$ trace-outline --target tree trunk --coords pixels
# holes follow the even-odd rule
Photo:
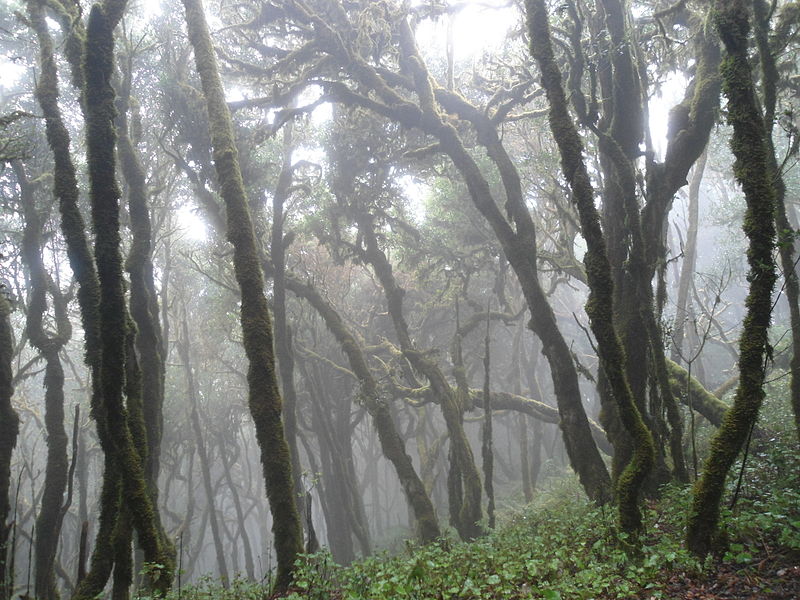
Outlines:
[[[743,189],[747,205],[743,229],[749,240],[748,256],[750,288],[746,302],[747,310],[740,339],[739,382],[733,404],[711,442],[711,449],[701,477],[695,485],[687,532],[687,547],[696,554],[704,555],[712,550],[720,512],[720,506],[726,477],[755,424],[764,395],[765,358],[769,350],[768,334],[772,305],[771,295],[776,278],[773,254],[775,242],[775,192],[766,131],[756,96],[748,56],[750,23],[747,3],[743,0],[718,0],[715,4],[715,22],[727,53],[722,65],[723,88],[728,101],[728,119],[733,128],[731,147],[735,157],[734,172]]]
[[[68,319],[66,301],[46,271],[42,256],[43,225],[47,212],[36,207],[34,185],[29,180],[22,164],[15,160],[12,164],[20,189],[20,202],[25,221],[21,252],[29,274],[30,295],[26,323],[26,332],[32,344],[45,359],[45,409],[44,416],[46,432],[47,456],[41,506],[36,520],[35,533],[35,595],[44,600],[54,600],[58,598],[55,576],[56,555],[63,521],[62,504],[67,485],[68,473],[67,449],[68,439],[64,425],[64,374],[59,353],[71,336],[71,326]],[[49,336],[43,324],[47,307],[48,291],[52,296],[58,332]]]
[[[798,278],[795,260],[795,250],[796,232],[791,225],[787,215],[786,204],[786,186],[776,156],[772,132],[775,124],[775,112],[777,96],[777,87],[780,77],[777,68],[774,51],[769,42],[769,22],[771,10],[768,4],[762,0],[755,0],[754,5],[754,28],[761,66],[764,113],[768,154],[767,160],[772,174],[775,191],[775,221],[778,238],[778,251],[785,284],[786,299],[789,306],[792,354],[789,367],[790,375],[790,397],[795,419],[796,434],[800,440],[800,282]]]
[[[301,478],[302,472],[296,438],[297,422],[296,412],[297,396],[294,383],[294,360],[286,314],[285,256],[286,246],[283,225],[285,219],[284,204],[289,199],[293,177],[292,158],[292,127],[290,122],[284,126],[282,166],[273,195],[272,227],[270,251],[274,269],[273,278],[273,306],[275,326],[275,348],[280,372],[283,401],[283,421],[291,457],[294,480],[294,495],[300,513],[300,508],[305,506],[304,495]]]
[[[214,495],[211,474],[211,467],[199,417],[197,393],[190,355],[191,344],[189,336],[187,318],[184,310],[184,317],[182,323],[182,342],[178,344],[178,352],[183,363],[190,405],[190,419],[200,464],[205,495],[208,508],[208,515],[217,562],[218,572],[223,588],[228,589],[230,582],[226,561],[226,554],[223,547],[218,520],[218,513],[214,503]]]
[[[165,592],[171,584],[173,567],[173,550],[163,534],[157,510],[150,497],[145,480],[142,459],[138,452],[123,401],[125,391],[128,324],[120,250],[119,211],[120,192],[115,177],[115,161],[114,91],[110,83],[113,70],[114,30],[125,8],[125,0],[110,0],[106,4],[93,6],[87,26],[84,58],[87,160],[89,175],[93,227],[95,235],[95,258],[100,285],[99,319],[100,339],[100,381],[104,412],[93,416],[99,421],[105,421],[98,429],[106,458],[113,457],[120,471],[123,494],[146,561],[163,567],[159,576],[150,578],[155,591]]]
[[[254,232],[238,162],[231,120],[218,70],[214,51],[200,0],[184,0],[187,27],[206,101],[209,118],[215,167],[227,213],[228,237],[234,249],[234,268],[241,295],[241,323],[245,350],[248,360],[248,399],[260,449],[267,494],[273,516],[273,530],[278,564],[275,585],[277,591],[285,591],[291,583],[295,558],[303,551],[302,529],[294,498],[290,455],[281,420],[281,399],[278,391],[273,350],[272,328],[264,290],[264,284]]]
[[[588,246],[584,259],[590,291],[586,306],[592,330],[597,340],[600,364],[618,405],[619,417],[633,441],[634,446],[631,460],[617,480],[616,490],[619,507],[619,522],[624,531],[635,533],[641,530],[642,524],[638,500],[642,486],[652,467],[654,459],[653,441],[638,409],[624,370],[625,356],[620,339],[614,325],[614,286],[604,238],[596,208],[589,175],[582,157],[583,144],[567,110],[567,102],[561,83],[561,75],[555,62],[551,46],[548,18],[544,0],[527,0],[526,4],[531,51],[539,66],[550,107],[549,119],[552,132],[560,151],[563,174],[569,183],[580,218],[582,234]]]
[[[10,589],[9,564],[14,562],[10,558],[9,538],[10,526],[7,522],[11,511],[9,495],[10,491],[10,467],[13,450],[16,444],[19,427],[19,419],[12,405],[13,387],[12,359],[13,355],[13,341],[11,324],[9,318],[11,307],[4,293],[0,289],[0,600],[10,600],[14,591]]]

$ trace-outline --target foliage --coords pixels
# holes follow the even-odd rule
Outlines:
[[[713,570],[712,559],[704,563],[691,555],[682,544],[690,498],[684,486],[667,486],[661,501],[649,505],[645,515],[645,532],[642,550],[632,555],[625,547],[625,534],[618,531],[611,511],[589,505],[573,479],[562,479],[523,509],[506,512],[497,531],[473,543],[456,543],[445,539],[426,547],[407,546],[406,552],[397,556],[382,555],[370,557],[348,568],[337,567],[326,552],[303,557],[298,564],[295,590],[289,598],[411,598],[545,598],[627,598],[646,593],[648,598],[666,598],[662,588],[670,572],[697,573]],[[766,553],[800,552],[800,460],[789,431],[752,451],[745,473],[746,482],[735,510],[724,512],[723,520],[730,546],[722,561],[744,567]],[[729,495],[736,484],[735,477],[729,483]]]

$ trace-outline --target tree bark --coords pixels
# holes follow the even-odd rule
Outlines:
[[[622,529],[630,533],[639,532],[643,526],[638,500],[641,489],[654,463],[654,446],[652,437],[642,418],[635,401],[624,369],[625,354],[614,324],[614,286],[599,217],[594,204],[594,195],[589,175],[582,157],[583,145],[567,109],[567,102],[561,82],[561,75],[555,62],[550,39],[548,18],[544,0],[526,0],[531,53],[538,63],[550,107],[550,126],[561,155],[562,171],[570,186],[573,200],[579,212],[582,234],[588,246],[584,259],[590,291],[585,308],[597,341],[600,367],[605,375],[618,406],[618,414],[634,444],[632,458],[616,482],[616,492],[619,508],[618,518]]]
[[[68,477],[67,445],[68,439],[64,425],[64,373],[59,353],[71,336],[71,327],[67,314],[67,301],[46,272],[42,256],[42,238],[45,213],[36,206],[34,189],[21,163],[15,160],[12,164],[21,191],[20,198],[25,221],[22,245],[23,258],[28,269],[30,288],[30,296],[26,324],[26,332],[33,346],[45,358],[45,417],[47,456],[42,501],[35,525],[35,596],[44,600],[55,600],[59,597],[55,577],[56,554],[63,520],[62,505]],[[47,307],[48,290],[53,300],[57,329],[53,335],[45,331],[43,321]]]
[[[743,189],[747,205],[743,229],[749,240],[748,256],[750,289],[746,301],[747,310],[739,343],[740,353],[739,365],[740,379],[733,403],[711,443],[711,449],[701,477],[695,485],[687,532],[687,547],[696,554],[704,555],[711,551],[720,515],[720,504],[727,474],[755,424],[764,395],[765,358],[770,350],[768,336],[772,305],[772,292],[776,278],[773,254],[775,243],[775,192],[770,164],[766,130],[756,97],[748,55],[750,24],[747,3],[743,0],[718,0],[715,4],[715,23],[727,53],[722,65],[723,88],[728,101],[728,119],[733,128],[731,147],[735,157],[734,172]]]
[[[9,586],[8,570],[10,553],[9,542],[10,525],[7,523],[11,510],[9,495],[11,474],[10,470],[12,454],[16,444],[19,428],[19,418],[12,405],[13,387],[13,374],[12,369],[13,347],[12,327],[9,318],[11,311],[11,306],[4,293],[0,289],[0,600],[10,600],[14,592]]]
[[[290,455],[281,419],[281,399],[278,392],[273,345],[272,327],[264,291],[264,284],[254,232],[238,162],[231,119],[219,74],[214,51],[200,0],[183,0],[190,42],[194,50],[197,69],[201,80],[208,110],[215,167],[227,213],[228,227],[227,235],[234,249],[234,269],[241,293],[241,323],[245,349],[248,360],[248,400],[260,449],[267,494],[273,516],[273,529],[278,564],[275,585],[277,591],[285,591],[291,584],[295,558],[303,551],[302,528],[294,499]]]

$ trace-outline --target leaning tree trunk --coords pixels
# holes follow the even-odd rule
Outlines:
[[[10,526],[6,523],[11,510],[9,498],[10,486],[10,469],[12,454],[16,443],[19,426],[19,418],[11,403],[13,392],[13,379],[12,368],[13,346],[12,328],[9,318],[11,307],[5,295],[5,290],[0,289],[0,600],[10,600],[13,590],[9,589],[8,566],[9,549],[8,544]]]
[[[720,515],[720,505],[726,477],[754,426],[764,397],[765,358],[769,349],[768,334],[772,305],[772,292],[776,279],[773,253],[775,242],[774,212],[775,208],[775,192],[768,154],[767,134],[756,96],[748,56],[750,26],[747,3],[743,0],[719,0],[715,3],[716,25],[727,52],[722,65],[723,86],[728,102],[728,119],[733,128],[731,147],[735,157],[734,172],[743,189],[747,205],[743,228],[749,240],[748,256],[750,289],[746,301],[747,310],[739,343],[740,353],[739,365],[740,379],[733,403],[711,443],[711,450],[702,475],[695,486],[687,533],[688,548],[697,555],[704,555],[711,551]]]
[[[427,99],[419,114],[407,119],[399,112],[393,116],[412,127],[417,126],[437,137],[442,152],[448,155],[463,178],[473,203],[492,227],[518,279],[531,313],[530,328],[542,340],[544,354],[549,363],[561,421],[560,425],[570,462],[590,499],[601,505],[610,499],[610,483],[609,475],[591,435],[580,392],[577,374],[569,348],[558,327],[555,314],[539,282],[536,261],[536,233],[532,219],[525,205],[519,174],[505,149],[494,125],[488,117],[457,95],[438,88],[434,90],[407,23],[401,23],[400,48],[407,57],[420,96]],[[477,137],[501,175],[512,223],[505,218],[493,196],[490,185],[451,123],[446,122],[433,103],[434,98],[448,111],[470,121],[482,134]]]
[[[422,543],[429,543],[439,538],[441,533],[432,503],[426,489],[405,449],[405,442],[396,429],[389,406],[380,396],[378,385],[369,368],[358,341],[331,304],[312,286],[292,277],[286,277],[287,288],[297,295],[305,299],[318,312],[346,355],[349,363],[361,386],[361,396],[368,412],[373,420],[384,456],[392,463],[409,504],[416,519],[418,537]]]
[[[450,439],[450,452],[454,481],[449,496],[457,502],[450,505],[456,513],[451,515],[462,539],[467,540],[479,537],[482,532],[479,523],[482,517],[482,489],[480,475],[476,466],[473,453],[463,428],[463,398],[453,390],[437,365],[421,353],[411,340],[406,320],[403,314],[403,302],[404,290],[397,285],[388,259],[378,244],[371,215],[360,214],[356,216],[365,247],[363,257],[373,268],[384,290],[388,308],[403,354],[414,368],[425,375],[430,382],[433,392],[439,399]]]
[[[584,259],[590,291],[586,306],[592,330],[597,340],[600,364],[618,405],[619,416],[634,444],[632,458],[616,482],[616,491],[619,508],[619,521],[622,529],[630,533],[638,532],[642,527],[642,519],[637,498],[653,464],[654,448],[652,437],[639,412],[624,370],[625,358],[621,342],[614,325],[614,287],[603,234],[588,172],[582,158],[583,144],[567,110],[567,102],[561,83],[561,75],[555,62],[551,46],[548,19],[544,0],[528,0],[526,4],[531,51],[539,66],[550,107],[550,126],[561,155],[562,171],[570,186],[580,219],[582,233],[588,246]]]
[[[241,321],[244,345],[248,361],[248,399],[259,445],[267,494],[272,512],[277,560],[276,590],[285,591],[291,583],[294,561],[303,548],[302,528],[294,500],[290,455],[281,420],[281,399],[278,392],[271,324],[255,236],[237,157],[230,114],[227,106],[211,40],[200,0],[183,0],[189,37],[206,100],[216,172],[227,213],[228,238],[234,248],[234,269],[241,293]]]

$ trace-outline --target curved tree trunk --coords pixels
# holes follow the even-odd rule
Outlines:
[[[624,370],[625,358],[621,342],[614,325],[614,287],[603,234],[594,201],[594,196],[588,172],[582,157],[583,145],[567,109],[567,102],[561,83],[561,75],[555,62],[551,46],[548,18],[544,0],[528,0],[526,4],[531,51],[539,66],[550,107],[549,119],[552,132],[560,151],[563,174],[569,183],[580,218],[582,234],[588,246],[584,259],[590,291],[586,306],[592,330],[597,340],[600,365],[618,405],[618,415],[634,443],[632,459],[618,479],[616,485],[620,526],[629,533],[638,532],[642,527],[638,498],[643,484],[652,467],[654,459],[653,441],[637,407]]]
[[[259,445],[267,494],[273,516],[273,529],[278,566],[275,586],[278,591],[285,591],[291,582],[294,560],[303,549],[302,528],[294,499],[290,455],[281,420],[281,399],[278,391],[273,350],[272,328],[264,290],[264,284],[254,232],[237,157],[230,114],[227,107],[214,52],[200,0],[183,0],[188,31],[205,97],[209,118],[215,166],[227,214],[228,226],[227,236],[234,248],[234,269],[241,293],[241,322],[245,350],[248,360],[248,399]]]
[[[772,132],[775,124],[775,113],[779,78],[774,51],[769,42],[769,22],[771,10],[768,4],[763,0],[755,0],[754,5],[754,28],[761,66],[764,114],[768,152],[768,162],[772,173],[775,190],[775,221],[778,238],[778,251],[785,284],[786,299],[789,306],[792,347],[792,355],[789,366],[790,376],[790,397],[795,419],[796,434],[800,440],[800,282],[798,278],[795,260],[796,234],[788,219],[786,205],[786,186],[776,156]]]
[[[44,600],[54,600],[59,597],[55,577],[55,563],[63,518],[62,505],[68,478],[67,446],[68,440],[64,425],[64,373],[59,353],[72,334],[67,314],[66,301],[46,271],[42,257],[42,239],[45,214],[36,207],[34,190],[21,163],[15,160],[12,164],[21,191],[20,199],[25,220],[22,248],[23,258],[28,269],[30,285],[30,297],[26,325],[26,331],[32,344],[45,358],[45,417],[47,456],[42,501],[35,525],[35,596]],[[50,336],[45,330],[43,321],[47,307],[48,290],[52,296],[58,332]]]
[[[371,372],[358,342],[334,308],[313,286],[304,283],[293,277],[287,277],[286,282],[288,289],[298,296],[304,298],[320,315],[348,358],[349,363],[361,386],[361,395],[366,408],[373,420],[384,455],[392,464],[397,474],[406,497],[416,519],[418,537],[422,543],[429,543],[439,538],[441,533],[431,500],[405,449],[405,442],[398,433],[388,405],[380,396],[378,385]]]
[[[715,3],[716,25],[727,52],[722,66],[723,86],[728,102],[728,119],[733,128],[731,147],[735,157],[734,172],[743,189],[747,205],[743,229],[749,240],[748,256],[750,288],[746,302],[747,310],[740,339],[739,383],[732,406],[711,442],[711,450],[701,477],[695,485],[687,532],[687,541],[690,551],[702,556],[711,551],[720,515],[720,504],[727,474],[755,424],[764,395],[764,362],[768,347],[768,334],[772,305],[772,292],[776,278],[773,254],[775,243],[775,192],[770,164],[766,130],[756,97],[748,55],[750,23],[747,3],[743,0],[719,0]]]

